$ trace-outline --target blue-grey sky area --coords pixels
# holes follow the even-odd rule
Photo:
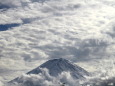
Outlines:
[[[107,72],[108,76],[113,76],[111,75],[115,70],[111,69],[111,71],[105,70],[108,69],[113,68],[115,59],[114,60],[115,52],[115,1],[113,0],[0,0],[0,81],[3,82],[11,80],[25,72],[26,72],[38,66],[47,60],[55,58],[64,58],[73,61],[73,62],[78,64],[83,67],[87,70],[92,72],[96,71]]]

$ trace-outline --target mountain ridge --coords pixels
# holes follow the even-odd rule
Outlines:
[[[74,64],[68,60],[61,58],[57,58],[55,59],[49,60],[44,63],[38,67],[34,69],[33,70],[28,72],[27,74],[39,74],[41,72],[40,68],[47,68],[49,70],[49,74],[52,76],[57,76],[63,72],[66,71],[64,72],[69,72],[73,74],[71,75],[74,75],[78,80],[79,77],[83,77],[85,75],[89,75],[89,73],[87,71],[80,67]]]
[[[48,69],[49,75],[54,76],[52,77],[57,77],[59,75],[63,72],[70,72],[71,76],[75,79],[77,79],[86,78],[83,76],[89,76],[89,73],[87,71],[80,67],[74,64],[68,60],[62,58],[59,58],[55,59],[49,60],[42,64],[36,68],[26,73],[28,75],[35,74],[36,75],[42,73],[42,70],[40,69],[44,68]],[[11,83],[14,82],[21,82],[19,81],[18,80],[19,76],[18,78],[13,79],[15,80],[10,81]]]

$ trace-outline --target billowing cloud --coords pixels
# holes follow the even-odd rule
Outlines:
[[[0,80],[0,86],[4,86],[4,85]]]
[[[9,83],[8,85],[12,84],[10,85],[12,86],[12,85],[16,86],[14,85],[19,86],[17,85],[22,86],[37,86],[35,85],[40,86],[47,86],[52,85],[59,86],[63,84],[64,82],[66,85],[67,86],[74,86],[76,83],[76,85],[80,85],[80,83],[78,83],[78,81],[72,77],[70,73],[68,72],[62,72],[59,76],[55,77],[49,75],[49,73],[47,69],[42,69],[42,73],[36,75],[34,74],[29,74],[31,75],[24,74],[17,79],[17,81],[12,82],[14,83]]]
[[[114,19],[115,15],[114,5],[115,1],[111,0],[94,0],[71,0],[73,1],[67,0],[59,0],[61,1],[53,0],[40,0],[23,0],[25,1],[19,0],[1,0],[0,3],[0,8],[10,8],[6,10],[0,10],[0,26],[3,26],[8,28],[5,30],[7,31],[1,31],[0,34],[0,68],[2,71],[0,69],[0,74],[1,73],[6,75],[8,72],[6,71],[11,71],[10,73],[15,74],[8,77],[15,76],[17,76],[17,72],[18,70],[23,71],[27,71],[38,66],[43,62],[49,59],[63,57],[61,58],[66,58],[75,62],[83,62],[87,61],[91,62],[90,67],[92,63],[95,67],[97,67],[97,65],[93,64],[94,60],[99,60],[107,58],[111,59],[115,56],[114,51],[115,51],[114,32],[115,32],[114,25],[115,24]],[[19,24],[14,27],[12,26],[15,24]],[[7,27],[8,24],[10,26]],[[109,60],[110,62],[113,60]],[[11,80],[11,78],[8,79]]]
[[[102,73],[98,74],[100,73],[93,74],[93,76],[85,76],[85,78],[83,79],[76,79],[71,76],[70,72],[63,72],[56,77],[51,76],[48,71],[47,69],[41,69],[42,71],[42,73],[36,74],[28,74],[30,75],[24,74],[22,75],[13,81],[5,85],[8,86],[50,86],[48,85],[54,86],[52,85],[58,86],[62,86],[60,85],[65,84],[67,86],[76,86],[74,85],[81,86],[94,85],[98,84],[100,86],[105,86],[101,83],[105,83],[107,79],[108,80],[110,77],[110,76],[106,74],[105,75]],[[107,84],[111,84],[109,82],[109,80]]]
[[[20,6],[24,5],[24,3],[28,3],[30,1],[28,0],[24,0],[26,1],[20,0],[12,0],[14,1],[10,0],[3,0],[5,1],[1,0],[0,1],[0,9],[7,8]]]

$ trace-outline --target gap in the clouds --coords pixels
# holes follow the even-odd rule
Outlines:
[[[33,2],[38,2],[43,4],[45,1],[51,1],[49,0],[30,0]]]
[[[0,24],[0,31],[5,31],[10,29],[11,28],[19,26],[21,24],[15,23],[11,24]]]
[[[6,5],[0,4],[0,9],[6,9],[10,8],[10,7]]]

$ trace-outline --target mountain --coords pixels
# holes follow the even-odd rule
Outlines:
[[[44,63],[38,67],[27,73],[27,75],[34,74],[36,75],[42,73],[42,69],[45,68],[47,68],[49,72],[49,76],[50,75],[54,77],[55,77],[62,73],[63,72],[70,72],[71,76],[76,79],[84,78],[84,76],[88,76],[89,74],[87,71],[80,67],[65,59],[61,58],[57,59],[50,60]],[[15,79],[10,82],[19,82],[18,79],[18,78]]]
[[[57,59],[50,60],[46,62],[38,67],[27,73],[28,74],[38,74],[42,72],[40,68],[47,68],[49,70],[49,74],[52,76],[58,76],[58,74],[60,74],[65,71],[68,72],[70,72],[73,77],[78,79],[79,78],[83,77],[85,75],[89,75],[89,73],[82,68],[65,59],[61,58]]]

